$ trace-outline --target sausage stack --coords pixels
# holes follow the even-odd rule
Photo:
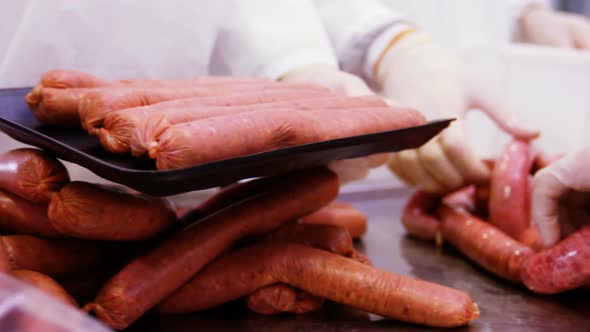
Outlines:
[[[0,188],[3,199],[0,208],[0,269],[72,306],[83,303],[82,310],[91,313],[114,329],[124,329],[151,309],[161,313],[184,313],[202,310],[241,298],[252,311],[265,314],[285,312],[303,313],[319,309],[326,299],[387,317],[430,326],[447,327],[465,325],[479,316],[477,307],[468,294],[458,290],[380,270],[372,266],[369,260],[353,248],[353,237],[362,236],[366,229],[366,219],[361,212],[346,204],[335,202],[339,189],[338,176],[324,168],[310,169],[278,177],[258,179],[229,186],[178,219],[173,205],[166,199],[150,197],[120,189],[83,182],[71,182],[65,168],[58,160],[39,150],[19,149],[0,155]]]
[[[258,78],[212,77],[201,77],[185,80],[165,80],[141,79],[108,81],[83,72],[65,70],[52,70],[43,75],[39,83],[26,97],[29,107],[38,120],[47,125],[60,126],[81,126],[91,135],[97,136],[102,146],[110,152],[154,159],[159,170],[181,168],[283,148],[358,135],[404,128],[424,124],[425,118],[415,110],[392,107],[376,96],[348,97],[315,85],[283,83]]]
[[[92,313],[113,328],[124,329],[152,308],[161,313],[197,312],[241,297],[252,311],[267,314],[283,312],[303,313],[319,309],[326,299],[399,320],[440,327],[461,326],[478,317],[479,312],[469,295],[461,291],[379,270],[373,267],[368,259],[354,249],[352,239],[363,235],[367,225],[365,216],[350,205],[335,202],[339,187],[336,175],[324,168],[301,171],[281,177],[259,179],[226,187],[204,203],[178,217],[169,201],[84,182],[70,182],[62,165],[39,150],[13,152],[46,160],[38,167],[53,168],[34,179],[21,179],[18,174],[8,174],[14,183],[24,182],[40,191],[40,202],[21,195],[14,184],[3,187],[15,202],[10,209],[12,218],[1,226],[8,235],[3,237],[6,270],[64,300],[67,294],[58,284],[35,274],[44,273],[68,282],[67,290],[81,290],[85,297],[72,296],[84,304],[82,310]],[[102,146],[110,152],[154,159],[158,169],[180,168],[287,147],[419,125],[426,121],[418,111],[391,107],[375,96],[347,97],[313,85],[280,83],[258,78],[203,77],[186,80],[141,79],[110,81],[85,73],[67,70],[53,70],[43,74],[39,84],[25,97],[30,109],[41,123],[56,126],[79,126],[99,139]],[[26,243],[29,255],[17,256],[18,243]],[[22,268],[37,271],[33,273],[13,272]],[[55,254],[41,258],[41,251]],[[86,273],[97,268],[102,272]]]
[[[542,248],[537,228],[531,222],[531,173],[545,166],[554,159],[541,154],[534,158],[530,143],[514,139],[506,147],[497,161],[488,163],[492,169],[492,176],[490,186],[470,186],[459,190],[444,197],[419,191],[414,194],[407,204],[403,212],[402,220],[407,231],[412,235],[420,239],[433,240],[439,245],[446,241],[483,268],[504,279],[523,284],[534,293],[553,294],[577,288],[590,286],[590,226],[586,226],[569,235],[552,248]]]

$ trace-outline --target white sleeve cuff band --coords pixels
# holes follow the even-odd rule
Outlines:
[[[393,23],[375,38],[367,50],[363,63],[362,72],[364,78],[373,85],[375,81],[374,72],[374,66],[376,62],[388,46],[390,42],[400,34],[410,29],[415,29],[415,26],[406,21],[399,21]]]
[[[325,65],[337,68],[338,66],[335,56],[330,52],[326,52],[322,50],[312,49],[304,49],[297,52],[290,53],[286,56],[272,62],[264,67],[259,71],[257,76],[266,77],[275,80],[284,75],[306,66],[313,65]]]

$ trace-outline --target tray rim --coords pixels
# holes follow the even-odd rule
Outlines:
[[[241,156],[178,169],[158,170],[153,163],[146,169],[132,165],[121,165],[107,157],[103,158],[88,151],[67,143],[60,138],[53,138],[51,133],[43,133],[35,126],[38,122],[31,123],[31,119],[19,120],[19,113],[28,112],[23,101],[23,109],[11,110],[14,100],[7,100],[6,107],[0,108],[0,130],[19,142],[44,150],[60,159],[76,164],[106,179],[148,194],[159,196],[167,195],[161,193],[177,194],[194,190],[202,190],[214,187],[212,184],[222,181],[206,179],[210,176],[217,178],[224,173],[233,180],[264,176],[273,176],[301,168],[316,166],[335,160],[361,157],[375,153],[387,153],[418,148],[451,124],[452,118],[432,120],[421,125],[306,144]],[[18,98],[30,91],[29,87],[0,89],[0,97]],[[80,129],[79,133],[71,132],[74,139],[79,134],[91,138]],[[301,167],[290,161],[302,159]],[[179,184],[185,180],[197,182],[193,184]],[[256,171],[259,166],[261,170],[271,167],[269,171]],[[283,171],[279,165],[282,163],[287,163]],[[164,188],[151,188],[158,183]],[[130,162],[134,159],[130,156],[125,156]],[[405,136],[407,131],[416,133]],[[242,171],[243,166],[250,170]],[[4,112],[11,115],[4,117]],[[97,142],[97,148],[101,147]],[[172,188],[184,188],[177,190]],[[317,162],[312,161],[317,158]]]

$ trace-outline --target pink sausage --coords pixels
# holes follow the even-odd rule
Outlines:
[[[418,238],[426,240],[434,240],[440,232],[440,223],[433,215],[434,211],[440,202],[440,196],[422,191],[418,191],[412,195],[412,196],[402,212],[402,222],[407,231],[412,235]]]
[[[6,192],[0,191],[0,231],[4,234],[25,234],[42,236],[47,237],[64,237],[51,224],[47,214],[48,208],[48,204],[35,204],[17,196]]]
[[[52,194],[60,190],[62,186],[69,182],[69,176],[65,167],[55,158],[41,150],[28,148],[23,148],[6,152],[0,155],[0,189],[11,193],[33,202],[38,203],[46,203],[50,201]]]
[[[569,236],[553,247],[537,253],[524,262],[522,273],[522,279],[525,285],[531,290],[537,293],[549,294],[553,294],[573,289],[584,286],[590,285],[590,225],[588,225]]]
[[[515,239],[520,240],[522,235],[530,227],[531,191],[528,177],[532,164],[531,148],[527,142],[517,139],[513,139],[506,147],[496,163],[492,173],[489,206],[489,221],[508,235]]]

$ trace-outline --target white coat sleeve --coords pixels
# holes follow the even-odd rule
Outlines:
[[[402,14],[391,10],[380,2],[376,0],[315,0],[316,6],[333,46],[340,65],[342,69],[362,77],[371,84],[373,80],[373,65],[391,41],[399,34],[409,29],[415,28],[411,22],[405,20]]]
[[[220,26],[212,52],[209,69],[212,74],[256,76],[266,77],[276,79],[291,71],[307,65],[325,65],[337,67],[337,62],[329,41],[313,3],[305,0],[226,0],[232,4],[227,6],[228,11]]]

